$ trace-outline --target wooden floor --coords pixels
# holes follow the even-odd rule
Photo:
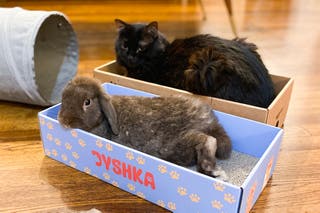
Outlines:
[[[245,37],[258,45],[263,59],[271,73],[294,78],[295,84],[284,129],[285,133],[277,165],[272,178],[255,205],[252,212],[320,212],[320,15],[320,0],[238,0],[233,2],[235,21],[240,36]],[[44,108],[1,101],[0,106],[0,211],[11,212],[65,212],[82,211],[94,208],[107,213],[122,212],[144,213],[168,211],[94,178],[63,165],[44,156],[40,139],[37,113]],[[46,10],[57,10],[66,14],[72,22],[80,43],[80,59],[78,75],[92,76],[92,69],[114,58],[113,44],[116,32],[113,20],[119,18],[129,21],[147,21],[158,20],[160,28],[170,40],[176,37],[182,37],[200,33],[209,33],[228,38],[233,37],[223,0],[203,0],[208,20],[202,21],[203,15],[198,0],[130,1],[26,1],[0,1],[0,6],[8,7],[21,6],[27,9]]]

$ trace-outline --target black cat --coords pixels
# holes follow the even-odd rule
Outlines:
[[[197,35],[189,38],[181,39],[176,39],[170,44],[166,39],[162,33],[158,31],[158,26],[157,22],[152,22],[148,24],[128,24],[116,18],[115,22],[118,28],[119,32],[115,45],[116,55],[117,62],[126,68],[130,77],[189,91],[197,94],[215,97],[257,106],[267,108],[275,97],[274,87],[268,72],[262,61],[255,44],[245,42],[245,39],[241,39],[237,38],[232,40],[223,39],[209,35]]]

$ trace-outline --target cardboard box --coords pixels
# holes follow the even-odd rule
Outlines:
[[[210,212],[248,212],[253,206],[272,174],[275,167],[283,133],[282,129],[261,123],[216,111],[216,115],[232,141],[233,149],[239,152],[247,154],[258,158],[259,160],[241,186],[236,186],[157,158],[133,149],[124,146],[79,129],[68,129],[62,128],[57,120],[60,103],[39,113],[40,130],[45,154],[50,157],[66,165],[93,176],[169,210],[175,212],[185,213]],[[103,86],[112,95],[130,95],[153,96],[151,94],[107,83]]]
[[[216,110],[246,118],[279,127],[283,127],[288,108],[293,85],[293,79],[275,75],[270,75],[274,84],[277,96],[268,108],[263,108],[222,99],[205,96],[195,95],[189,92],[177,89],[143,81],[123,76],[127,71],[114,61],[108,63],[96,68],[94,71],[94,77],[104,82],[109,82],[148,92],[159,95],[167,95],[180,93],[193,96],[199,98],[208,103]]]

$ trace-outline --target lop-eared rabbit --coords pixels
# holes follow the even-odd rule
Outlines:
[[[182,166],[191,166],[196,165],[199,172],[212,176],[217,176],[216,163],[216,157],[220,159],[225,159],[229,157],[231,152],[231,142],[224,129],[219,123],[210,106],[190,97],[175,96],[161,97],[117,96],[111,96],[101,87],[99,82],[93,78],[83,77],[76,77],[68,83],[63,92],[61,108],[58,115],[59,122],[66,128],[79,128],[124,145]]]

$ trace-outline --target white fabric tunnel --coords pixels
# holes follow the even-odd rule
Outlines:
[[[52,105],[58,103],[61,99],[61,94],[64,87],[76,74],[78,63],[78,45],[75,32],[64,14],[58,12],[36,11],[31,11],[18,8],[0,8],[0,100],[13,101],[44,106]]]

